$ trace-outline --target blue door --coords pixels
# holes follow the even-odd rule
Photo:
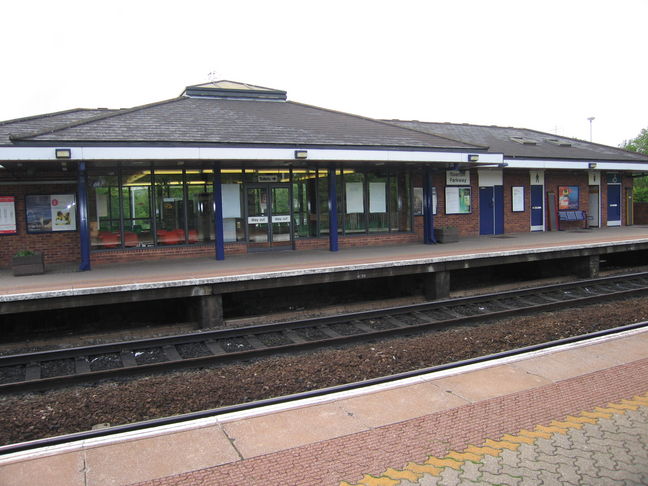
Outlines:
[[[493,195],[494,199],[494,209],[493,213],[494,223],[494,234],[504,234],[504,199],[503,186],[498,185],[493,187],[494,193]]]
[[[479,187],[479,211],[480,231],[480,235],[485,235],[494,234],[494,194],[493,187]]]
[[[541,231],[544,229],[543,220],[543,185],[531,185],[531,231]]]
[[[621,222],[621,184],[609,184],[607,191],[607,200],[608,210],[607,212],[608,226],[620,226]]]

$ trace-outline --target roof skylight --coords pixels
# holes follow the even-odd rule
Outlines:
[[[519,143],[525,145],[537,145],[538,141],[537,140],[521,136],[511,136],[510,139],[511,140],[517,143]]]

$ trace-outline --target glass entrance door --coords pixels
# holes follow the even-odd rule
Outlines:
[[[291,221],[290,186],[286,184],[259,184],[257,185],[249,185],[246,190],[248,241],[249,247],[264,248],[288,247],[292,245]]]

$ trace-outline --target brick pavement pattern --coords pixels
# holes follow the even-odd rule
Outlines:
[[[498,485],[527,486],[555,485],[566,486],[605,486],[616,484],[639,486],[648,484],[648,394],[610,404],[604,408],[599,407],[593,412],[583,412],[577,416],[571,416],[562,422],[555,421],[548,427],[538,426],[532,431],[522,431],[516,435],[506,435],[499,441],[487,440],[482,447],[469,446],[462,452],[451,452],[443,458],[430,457],[423,464],[409,463],[401,471],[390,467],[380,476],[365,475],[358,483],[341,482],[339,486],[494,486]]]
[[[140,486],[196,486],[338,485],[413,486],[468,484],[472,485],[507,484],[503,480],[509,477],[511,484],[647,484],[647,456],[648,358],[556,383],[353,434],[301,447],[192,472],[145,482]],[[628,472],[628,481],[620,480],[621,471]]]

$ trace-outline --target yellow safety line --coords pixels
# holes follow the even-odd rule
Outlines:
[[[580,429],[586,424],[597,424],[599,420],[611,418],[615,414],[623,414],[628,410],[636,410],[640,407],[648,407],[648,392],[643,395],[634,396],[631,400],[623,399],[616,403],[609,403],[604,407],[595,407],[593,411],[582,411],[578,414],[566,416],[563,420],[555,420],[550,422],[549,426],[538,425],[531,431],[523,429],[516,434],[504,434],[498,440],[488,438],[479,446],[469,445],[462,451],[450,451],[444,457],[429,456],[425,463],[408,462],[403,469],[388,468],[383,474],[376,476],[365,474],[361,480],[355,483],[344,481],[340,482],[338,486],[397,486],[401,484],[401,480],[416,482],[425,474],[439,477],[446,468],[461,470],[467,461],[478,463],[483,462],[484,456],[499,456],[504,449],[515,451],[523,444],[533,445],[539,437],[547,439],[556,434],[565,434],[571,429]]]

